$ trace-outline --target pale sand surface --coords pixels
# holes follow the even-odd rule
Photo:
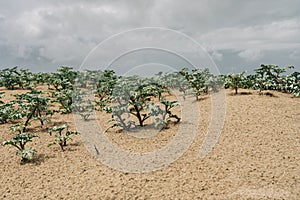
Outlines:
[[[141,199],[300,199],[300,98],[293,98],[288,94],[273,92],[276,97],[260,96],[254,90],[251,95],[231,95],[232,91],[226,90],[226,106],[227,110],[224,127],[217,144],[207,156],[201,159],[199,157],[199,151],[209,125],[211,109],[211,98],[204,98],[198,102],[200,113],[199,125],[196,137],[189,149],[177,160],[168,166],[157,171],[138,174],[120,172],[104,165],[99,162],[88,152],[83,143],[83,136],[74,136],[63,153],[58,146],[47,147],[47,143],[52,139],[45,130],[50,124],[42,128],[35,128],[32,132],[38,133],[41,137],[28,144],[38,150],[36,162],[20,165],[20,158],[15,155],[15,149],[11,147],[1,147],[0,156],[1,175],[0,186],[0,199]],[[107,133],[107,137],[119,147],[131,152],[148,152],[164,146],[176,135],[178,125],[158,133],[150,138],[136,138],[111,128]],[[0,141],[8,139],[14,135],[8,128],[10,124],[0,125]],[[55,115],[51,122],[69,122],[74,128],[73,115]],[[98,112],[102,124],[109,119],[109,115]],[[16,90],[9,93],[21,93]]]

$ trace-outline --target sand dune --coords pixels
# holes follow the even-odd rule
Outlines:
[[[47,144],[51,139],[43,128],[37,128],[33,130],[39,134],[40,138],[29,144],[38,150],[36,162],[20,165],[14,149],[10,147],[1,147],[0,156],[1,175],[0,186],[0,199],[145,199],[300,199],[300,98],[292,98],[292,95],[273,92],[276,97],[261,96],[254,91],[249,95],[231,95],[232,91],[226,89],[226,113],[224,125],[216,144],[206,156],[199,158],[199,152],[205,138],[211,119],[211,98],[204,98],[195,104],[200,110],[199,124],[196,135],[191,145],[183,155],[172,163],[158,170],[145,173],[125,173],[111,168],[101,163],[90,154],[83,143],[85,134],[74,138],[63,153],[57,146],[48,148]],[[150,152],[165,146],[175,137],[180,124],[157,134],[149,138],[137,138],[122,132],[116,133],[115,129],[108,130],[107,136],[115,145],[129,152]],[[11,138],[15,134],[9,131],[9,124],[2,124],[0,137],[1,141]],[[69,122],[74,128],[73,115],[54,115],[53,122],[64,121]],[[101,114],[100,121],[103,125],[110,115]]]

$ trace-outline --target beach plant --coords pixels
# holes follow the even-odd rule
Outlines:
[[[185,98],[187,94],[188,96],[189,91],[191,88],[189,84],[189,73],[188,68],[184,68],[179,71],[174,73],[175,76],[171,77],[176,79],[175,81],[174,88],[177,89],[178,89],[178,91],[183,93],[183,98]]]
[[[81,116],[83,120],[87,121],[92,114],[92,112],[95,108],[95,107],[92,100],[88,99],[89,100],[78,99],[80,100],[75,101],[73,107],[73,111]]]
[[[1,85],[5,87],[10,90],[16,89],[15,88],[19,85],[21,85],[20,76],[21,75],[18,69],[18,67],[15,67],[11,68],[7,68],[0,71]]]
[[[156,104],[152,104],[150,108],[151,115],[155,117],[154,123],[154,127],[165,127],[167,126],[170,119],[176,119],[176,123],[180,122],[181,118],[177,116],[178,115],[172,113],[171,109],[177,106],[179,106],[179,103],[176,101],[171,101],[163,99],[161,99],[160,103],[161,103],[163,108],[161,108],[161,106]]]
[[[157,83],[161,86],[164,91],[161,92],[166,92],[170,93],[170,90],[177,90],[183,94],[183,98],[185,98],[189,91],[191,87],[190,88],[189,83],[186,77],[187,77],[188,73],[188,69],[186,68],[184,68],[179,71],[170,73],[167,73],[163,75],[159,73],[158,75],[159,79],[158,78]]]
[[[289,77],[288,75],[288,79],[287,90],[291,93],[296,97],[300,97],[300,72],[293,72]]]
[[[193,91],[192,93],[195,95],[197,101],[198,99],[199,101],[199,95],[200,97],[201,93],[208,93],[208,91],[209,85],[207,84],[210,77],[212,77],[212,75],[207,68],[203,69],[193,69],[191,73],[189,74],[188,74],[187,78],[189,82],[191,87],[192,87]]]
[[[42,95],[43,93],[42,91],[32,90],[33,91],[22,94],[18,94],[14,95],[16,98],[15,102],[18,103],[18,109],[21,114],[26,117],[25,118],[23,133],[24,132],[26,131],[26,127],[29,125],[32,120],[36,120],[40,121],[41,126],[42,125],[46,122],[50,121],[49,115],[50,116],[54,115],[54,111],[50,109],[50,99],[49,97],[45,97]]]
[[[167,88],[175,89],[182,93],[184,98],[189,94],[193,94],[196,98],[196,100],[199,100],[199,96],[203,93],[208,93],[210,87],[215,93],[217,90],[218,84],[221,79],[218,79],[211,74],[207,68],[201,69],[192,69],[191,71],[187,68],[183,68],[177,72],[169,73],[163,76],[164,75],[159,74],[161,78],[159,79],[164,80],[161,85],[165,86]]]
[[[47,78],[47,84],[49,89],[50,89],[52,85],[55,89],[57,91],[68,89],[73,89],[73,87],[76,81],[77,75],[78,77],[78,72],[74,71],[72,67],[64,66],[63,66],[59,68],[56,73],[51,73]]]
[[[246,76],[245,76],[243,81],[242,88],[247,89],[258,89],[260,88],[256,85],[257,79],[257,75],[255,74],[250,74]]]
[[[118,126],[123,128],[123,130],[129,130],[134,127],[138,126],[142,127],[145,126],[145,121],[151,118],[155,118],[157,127],[159,123],[163,125],[167,124],[167,120],[171,118],[176,118],[179,123],[180,119],[178,116],[172,114],[171,109],[172,108],[178,105],[176,101],[167,101],[162,97],[162,93],[168,90],[158,82],[154,79],[150,78],[143,78],[135,76],[129,77],[124,77],[118,81],[111,96],[111,104],[104,108],[105,111],[112,114],[112,119],[109,121],[114,123],[112,127]],[[159,101],[155,100],[158,96]]]
[[[261,64],[260,68],[256,69],[255,70],[257,76],[256,79],[256,86],[258,86],[260,91],[260,93],[264,90],[276,90],[286,92],[288,92],[288,80],[285,76],[281,75],[286,72],[289,69],[295,68],[292,66],[288,66],[284,68],[280,68],[279,66],[273,64],[269,65]]]
[[[113,117],[117,123],[119,125],[126,129],[127,129],[136,123],[132,119],[126,122],[123,116],[128,114],[136,118],[139,126],[143,127],[146,120],[151,117],[151,115],[148,108],[153,97],[157,97],[159,93],[157,90],[157,85],[153,84],[146,79],[141,78],[136,76],[129,77],[125,77],[119,80],[112,94],[111,99],[112,105],[106,110],[112,113]]]
[[[99,99],[99,101],[104,102],[109,98],[112,93],[117,82],[118,78],[114,71],[112,70],[105,70],[99,74],[97,79],[96,86],[96,94]]]
[[[211,74],[206,81],[205,85],[208,87],[208,91],[210,88],[211,92],[215,93],[219,91],[220,89],[224,87],[224,83],[223,78],[219,75],[213,75]]]
[[[20,82],[19,83],[19,84],[22,89],[26,89],[33,90],[36,88],[37,84],[36,80],[36,76],[31,72],[27,69],[19,69],[19,77],[18,77]]]
[[[239,73],[233,74],[235,73],[229,74],[227,75],[225,81],[225,87],[229,87],[233,88],[235,92],[234,93],[234,94],[238,94],[238,88],[242,88],[243,86],[243,82],[245,78],[244,75],[247,72],[245,71],[241,73]]]
[[[28,134],[24,132],[21,132],[21,133],[14,136],[11,140],[7,140],[3,142],[2,143],[3,146],[8,145],[10,145],[16,148],[17,148],[16,155],[20,155],[22,159],[21,161],[23,162],[27,162],[31,160],[36,152],[37,151],[33,148],[26,148],[26,144],[29,142],[32,142],[32,139],[39,136],[35,134]]]
[[[85,96],[89,95],[82,89],[77,88],[73,90],[72,96],[72,100],[71,111],[81,116],[83,120],[87,121],[91,115],[94,110],[95,110],[94,101],[90,99],[86,99],[88,98]]]
[[[71,135],[76,135],[80,134],[80,133],[76,131],[72,131],[68,130],[68,125],[66,124],[64,124],[60,126],[54,126],[50,128],[49,128],[48,132],[52,137],[52,133],[55,132],[56,134],[54,135],[55,139],[55,140],[49,143],[48,146],[49,147],[53,145],[59,145],[62,151],[64,151],[64,147],[67,146],[67,142],[68,140],[72,140]]]
[[[14,122],[14,121],[22,119],[22,118],[24,115],[24,113],[20,110],[16,109],[14,105],[14,102],[9,102],[0,105],[0,123],[5,124],[5,123]]]
[[[54,102],[56,102],[60,104],[60,106],[58,112],[62,114],[67,114],[72,112],[73,96],[75,92],[71,89],[63,89],[65,90],[60,90],[53,92],[53,95],[51,95],[55,98],[51,101]]]
[[[0,85],[5,87],[10,90],[13,90],[17,88],[24,89],[33,89],[35,86],[35,78],[34,74],[27,69],[23,69],[18,67],[14,67],[12,68],[8,68],[1,70],[0,71]]]
[[[17,125],[13,125],[9,127],[10,130],[14,132],[18,132],[20,134],[23,132],[25,125],[21,124],[15,124]]]

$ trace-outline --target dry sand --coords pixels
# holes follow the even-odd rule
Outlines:
[[[0,156],[1,175],[0,186],[0,199],[140,199],[300,199],[300,99],[294,98],[290,95],[274,92],[275,97],[261,96],[254,90],[251,95],[231,95],[233,91],[227,90],[226,101],[227,113],[222,133],[216,145],[210,153],[203,159],[199,159],[199,150],[207,130],[210,121],[211,103],[210,98],[204,98],[198,103],[201,114],[200,123],[195,140],[183,156],[168,166],[160,170],[147,173],[126,173],[111,169],[96,160],[86,149],[82,141],[82,136],[74,136],[63,153],[58,146],[47,147],[47,143],[52,139],[47,133],[45,127],[35,128],[32,132],[38,133],[41,137],[28,144],[38,150],[34,163],[20,164],[20,158],[15,155],[15,149],[7,146],[1,147]],[[116,133],[115,128],[108,131],[107,136],[117,145],[129,151],[145,152],[160,148],[167,144],[175,135],[177,127],[173,127],[158,134],[154,138],[143,139],[131,137],[124,133]],[[9,124],[3,124],[0,131],[0,142],[10,138],[15,134],[8,130]],[[69,122],[74,127],[72,115],[54,115],[52,122]],[[110,116],[101,113],[101,123],[105,122]],[[16,89],[13,93],[20,93]]]

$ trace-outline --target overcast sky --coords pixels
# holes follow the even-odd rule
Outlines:
[[[0,5],[0,69],[17,66],[37,71],[53,71],[61,65],[68,65],[78,69],[82,64],[102,67],[109,64],[114,67],[122,65],[127,70],[139,66],[146,68],[151,68],[151,63],[157,63],[155,69],[189,65],[189,57],[200,56],[192,53],[196,47],[189,43],[193,40],[196,41],[217,65],[221,73],[249,71],[260,66],[261,63],[270,64],[276,64],[280,66],[294,65],[297,71],[300,71],[300,1],[296,0],[199,0],[188,1],[184,0],[130,0],[124,1],[94,0],[68,0],[64,1],[54,0],[35,1],[31,0],[1,0]],[[133,31],[128,34],[123,32],[142,27],[161,27],[163,32],[151,29]],[[194,65],[207,65],[205,60],[202,64],[192,63]],[[143,49],[143,47],[153,47],[153,49]],[[155,51],[155,48],[165,50]],[[114,37],[115,33],[120,35]],[[105,40],[104,44],[99,46]]]

